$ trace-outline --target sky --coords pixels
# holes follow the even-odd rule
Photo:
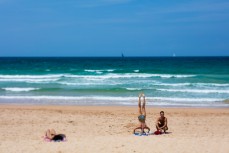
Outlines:
[[[28,0],[0,0],[0,56],[99,56],[121,56],[121,52],[126,56],[172,56],[174,53],[177,56],[229,56],[229,0],[138,0],[40,0],[36,1]]]

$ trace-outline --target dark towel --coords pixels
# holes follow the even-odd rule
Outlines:
[[[63,141],[66,136],[63,134],[57,134],[59,135],[55,135],[52,140],[55,141]]]

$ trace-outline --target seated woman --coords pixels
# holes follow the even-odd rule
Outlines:
[[[138,119],[140,124],[139,127],[138,127],[134,129],[133,133],[135,133],[136,130],[139,129],[141,130],[141,134],[146,132],[143,130],[146,129],[147,129],[149,133],[150,129],[151,128],[147,127],[145,120],[146,120],[146,114],[145,105],[146,101],[145,100],[145,96],[144,94],[140,94],[139,97],[138,106],[139,114]],[[141,97],[143,97],[143,103],[141,106]]]
[[[56,134],[56,131],[53,129],[50,130],[49,128],[45,133],[46,140],[47,139],[51,141],[65,141],[66,140],[66,136],[63,134]]]

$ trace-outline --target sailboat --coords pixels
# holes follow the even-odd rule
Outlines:
[[[122,52],[121,57],[124,58],[124,54]]]

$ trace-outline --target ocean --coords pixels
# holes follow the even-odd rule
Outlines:
[[[229,57],[122,57],[31,57],[0,57],[0,103],[5,104],[25,104],[70,105],[127,105],[132,106],[137,105],[138,99],[138,94],[144,92],[146,96],[147,104],[151,106],[173,107],[229,107]]]

